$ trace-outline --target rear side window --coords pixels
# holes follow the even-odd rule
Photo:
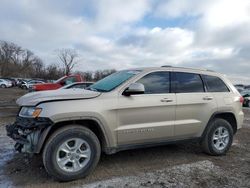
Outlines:
[[[152,72],[154,73],[150,73],[138,80],[137,83],[140,83],[144,85],[145,89],[145,94],[152,94],[169,93],[170,91],[170,73],[168,72]]]
[[[203,75],[202,76],[202,77],[205,83],[206,83],[208,93],[209,92],[229,92],[229,90],[225,83],[219,78],[215,76]]]
[[[175,75],[175,79],[174,83],[175,87],[175,92],[178,93],[187,93],[200,92],[204,92],[204,86],[201,78],[199,74],[189,73],[176,72]]]

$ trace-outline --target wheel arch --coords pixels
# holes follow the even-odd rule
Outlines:
[[[7,85],[3,83],[1,85],[0,83],[1,88],[3,85],[6,89]]]
[[[79,125],[87,128],[91,130],[97,137],[100,142],[102,151],[104,151],[105,152],[109,145],[109,141],[105,133],[105,131],[97,120],[93,119],[78,119],[76,120],[70,120],[60,121],[55,123],[51,126],[46,129],[41,136],[41,137],[38,144],[36,153],[38,153],[42,152],[46,143],[52,134],[56,131],[67,126],[69,126],[73,124],[75,125]]]
[[[210,118],[206,126],[206,127],[203,132],[202,137],[204,137],[205,133],[209,126],[209,125],[211,122],[212,121],[216,118],[220,118],[225,120],[229,122],[233,129],[234,135],[237,131],[237,121],[235,116],[233,112],[215,112]]]

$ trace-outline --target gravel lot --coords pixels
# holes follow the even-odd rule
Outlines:
[[[250,110],[245,109],[245,117],[244,128],[237,132],[235,139],[232,147],[226,156],[214,157],[202,153],[198,144],[192,143],[165,146],[143,149],[125,151],[112,155],[102,155],[99,165],[91,175],[84,179],[67,183],[59,183],[50,178],[43,167],[42,161],[39,155],[32,156],[16,153],[13,148],[14,142],[6,136],[4,125],[14,121],[13,113],[16,113],[15,103],[15,99],[26,92],[19,89],[0,89],[0,183],[0,187],[89,187],[147,187],[241,187],[250,187]]]

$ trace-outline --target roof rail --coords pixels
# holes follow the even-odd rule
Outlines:
[[[205,71],[216,72],[214,71],[209,69],[201,68],[197,68],[185,67],[181,67],[168,65],[164,65],[160,67],[168,67],[179,68],[193,70],[200,70]]]

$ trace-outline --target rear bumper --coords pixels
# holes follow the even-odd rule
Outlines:
[[[31,153],[39,153],[43,143],[45,139],[45,137],[50,129],[53,122],[48,118],[35,118],[37,119],[31,118],[17,117],[16,121],[12,124],[6,126],[7,135],[15,141],[16,141],[15,148],[16,150],[20,152]]]

